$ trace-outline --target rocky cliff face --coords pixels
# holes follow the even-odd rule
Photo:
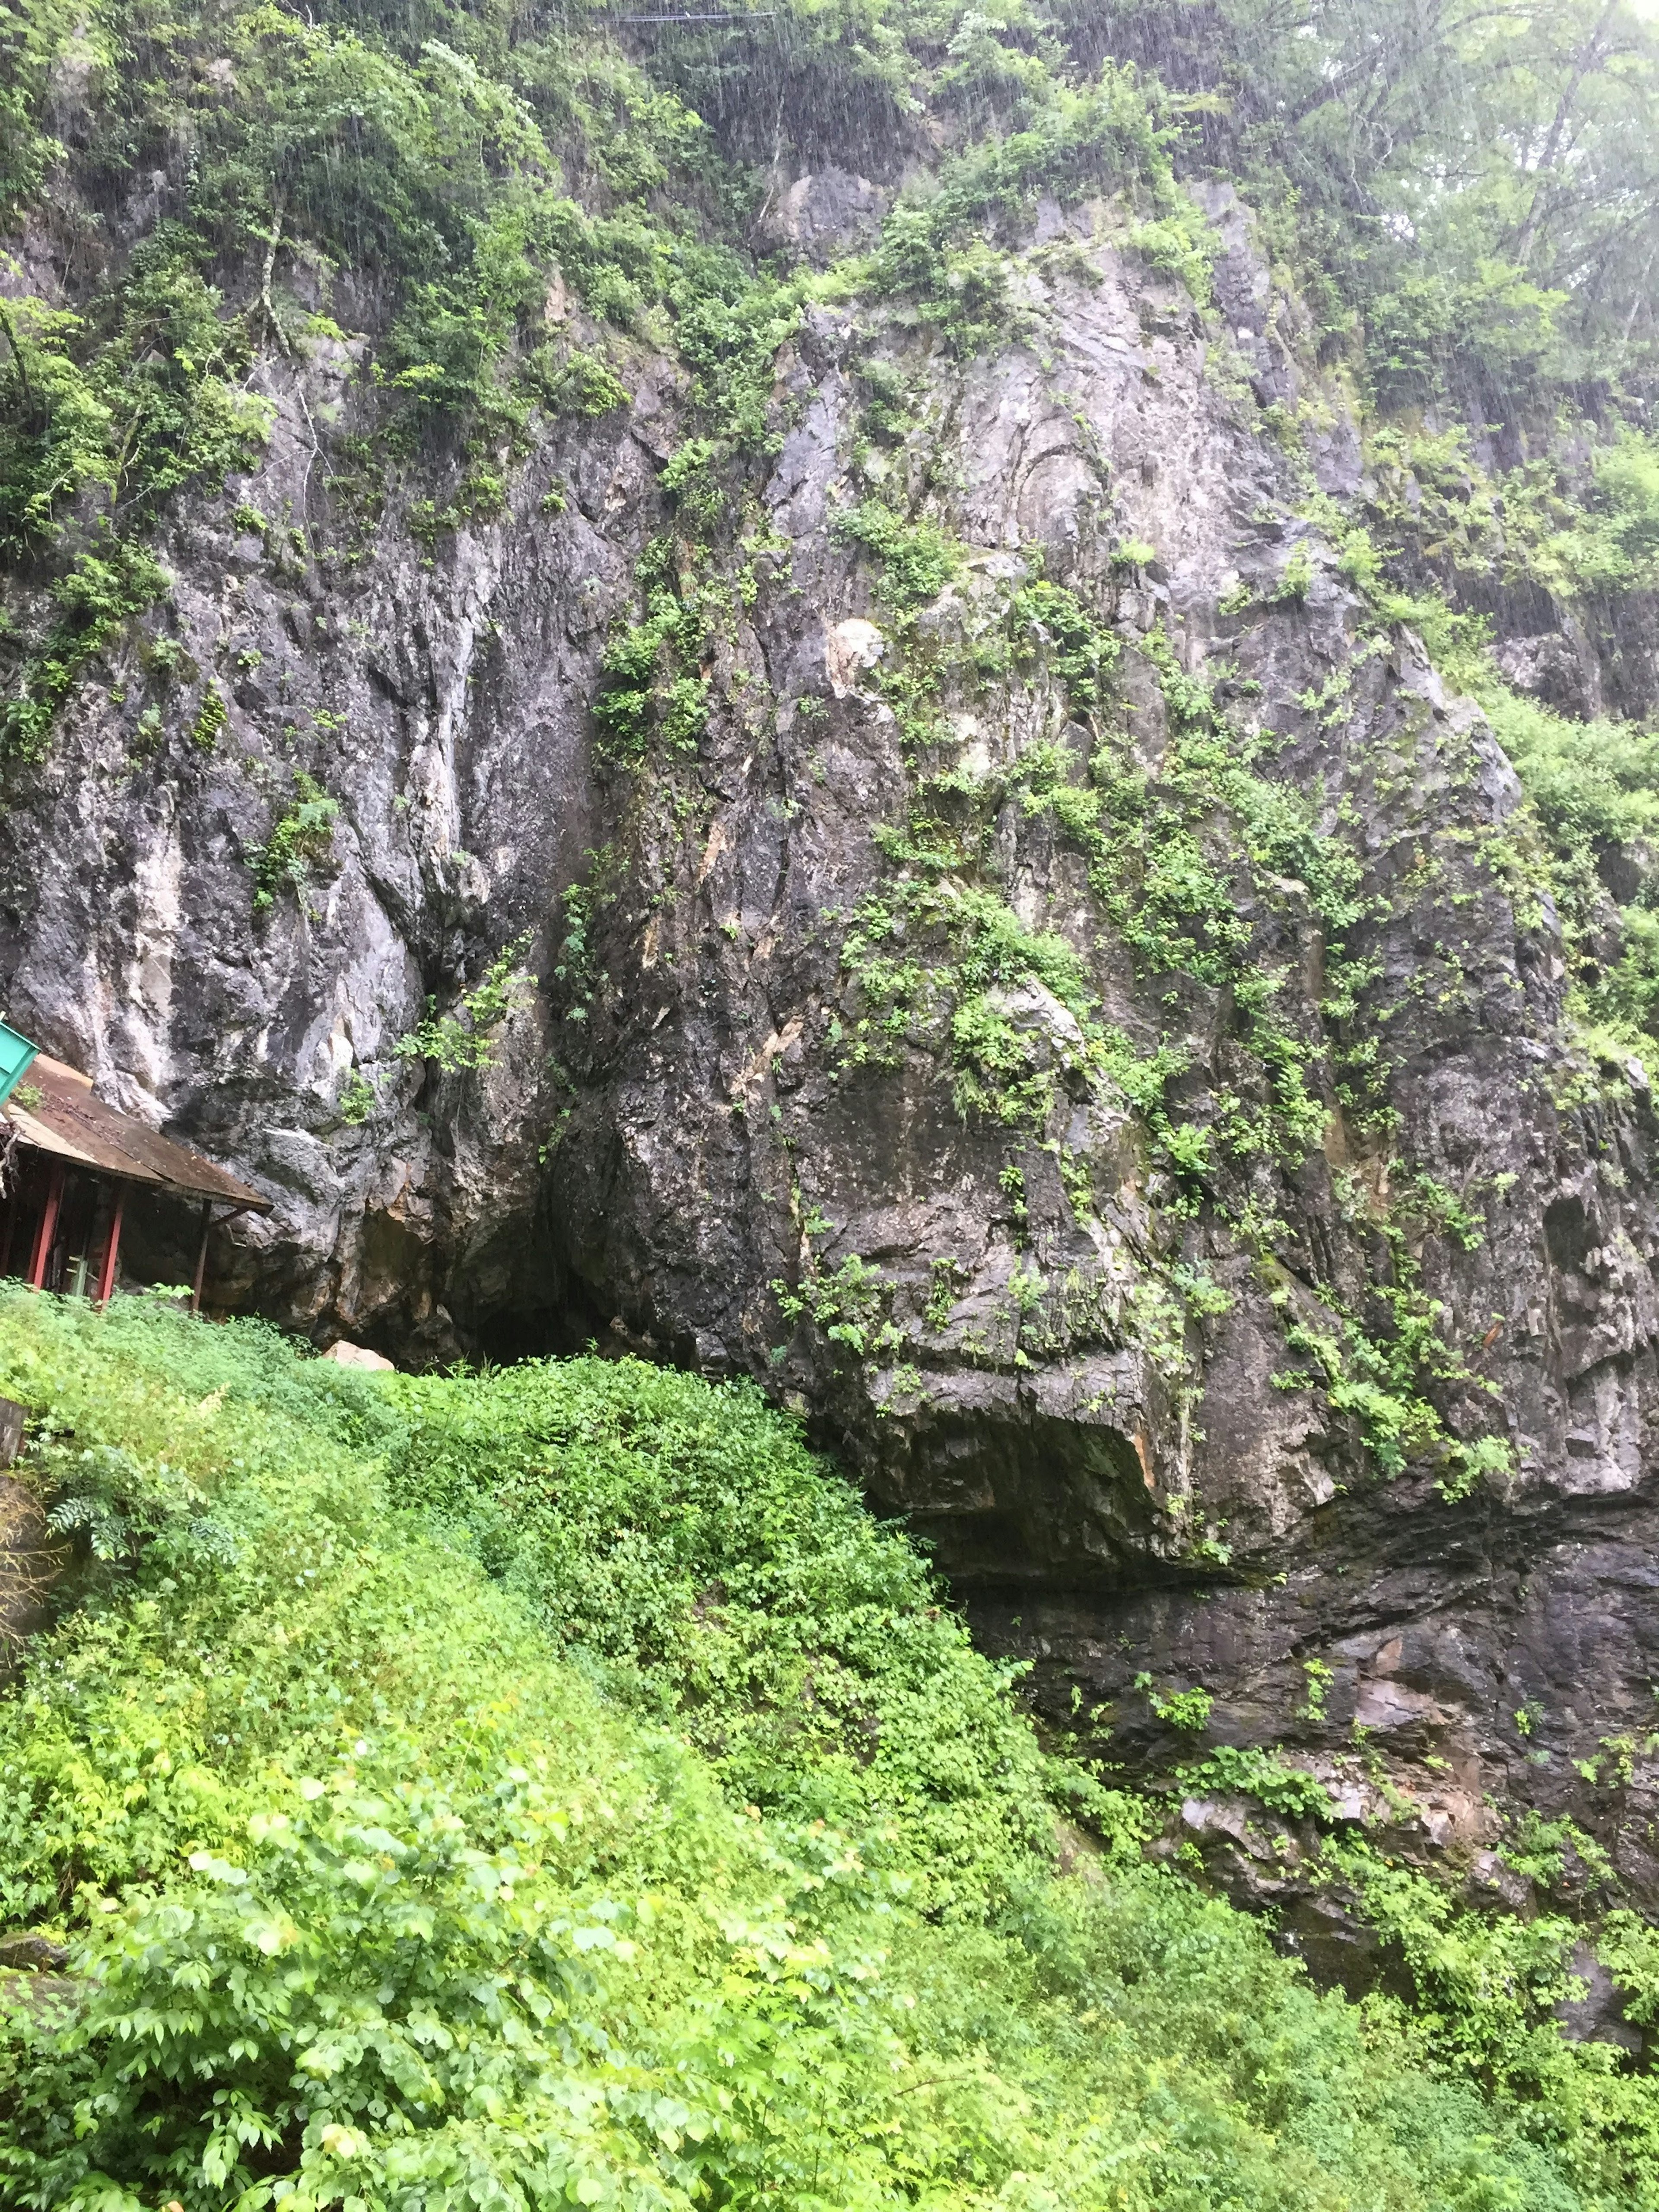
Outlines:
[[[437,527],[438,475],[367,504],[349,440],[372,410],[349,340],[260,364],[277,420],[264,466],[172,526],[173,599],[84,690],[4,822],[0,955],[9,1018],[94,1076],[101,1094],[219,1158],[276,1201],[216,1248],[210,1297],[416,1360],[601,1341],[764,1382],[929,1539],[989,1643],[1030,1659],[1039,1705],[1154,1775],[1226,1746],[1291,1745],[1349,1811],[1382,1813],[1407,1850],[1455,1846],[1495,1881],[1488,1797],[1572,1811],[1651,1893],[1656,1647],[1653,1121],[1644,1076],[1589,1059],[1564,1017],[1560,939],[1510,767],[1473,706],[1446,693],[1412,630],[1377,618],[1349,523],[1364,483],[1357,428],[1252,246],[1245,210],[1218,189],[1218,304],[1209,314],[1127,250],[1105,208],[1043,206],[1017,266],[1026,340],[962,362],[897,309],[817,306],[778,359],[771,461],[662,481],[687,429],[680,374],[637,355],[627,407],[549,424],[495,518]],[[1184,1827],[1231,1882],[1276,1895],[1297,1852],[1226,1792],[1185,1792]],[[525,932],[524,973],[483,1067],[451,1069],[397,1042],[456,1008]],[[803,251],[872,216],[871,189],[845,178],[784,198]],[[647,625],[654,695],[595,720],[623,684],[613,641]]]

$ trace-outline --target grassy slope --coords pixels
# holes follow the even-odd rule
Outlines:
[[[1528,2143],[1518,2118],[1413,2063],[1410,2023],[1316,1996],[1255,1925],[1133,1856],[1131,1808],[1043,1760],[995,1670],[974,1654],[914,1554],[752,1398],[635,1366],[584,1362],[386,1388],[301,1357],[257,1326],[210,1328],[132,1302],[108,1316],[0,1291],[0,1387],[37,1410],[42,1479],[109,1560],[0,1706],[0,1915],[73,1944],[66,1978],[10,1977],[0,2056],[0,2203],[47,2206],[685,2204],[1385,2208],[1638,2203],[1644,2183],[1596,2168],[1561,2111],[1535,2111],[1529,2132],[1567,2136],[1566,2156]],[[1068,1802],[1121,1845],[1069,1877],[1056,1871],[1054,1807]]]

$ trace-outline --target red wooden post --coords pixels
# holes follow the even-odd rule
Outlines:
[[[97,1304],[100,1310],[107,1305],[113,1291],[125,1204],[125,1184],[118,1182],[115,1187],[114,1207],[100,1272]]]
[[[54,1161],[52,1167],[47,1194],[37,1233],[28,1280],[31,1287],[38,1291],[43,1287],[64,1184],[65,1169],[62,1161]]]
[[[206,1266],[209,1235],[211,1221],[211,1200],[204,1200],[201,1208],[199,1244],[192,1288],[190,1310],[193,1314],[199,1311]]]

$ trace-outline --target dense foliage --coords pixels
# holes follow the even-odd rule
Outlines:
[[[1044,1755],[911,1552],[746,1393],[596,1360],[386,1387],[298,1355],[257,1324],[214,1328],[134,1301],[106,1317],[15,1291],[0,1300],[0,1384],[33,1408],[33,1479],[80,1546],[72,1603],[0,1703],[0,1915],[66,1946],[64,1968],[0,1981],[0,2202],[25,2207],[547,2205],[1150,2207],[1568,2207],[1653,2201],[1614,2076],[1564,2056],[1542,2101],[1486,2100],[1400,2008],[1317,1996],[1253,1924],[1136,1856],[1133,1808]],[[1445,1937],[1442,2006],[1467,2024],[1480,2009],[1480,1974]]]

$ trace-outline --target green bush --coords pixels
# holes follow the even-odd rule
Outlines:
[[[682,1729],[743,1799],[797,1822],[822,1820],[854,1836],[872,1863],[902,1865],[937,1908],[982,1910],[989,1886],[1046,1846],[1052,1823],[1046,1767],[1006,1698],[1007,1674],[977,1656],[909,1544],[872,1523],[857,1498],[747,1386],[708,1387],[639,1362],[528,1363],[480,1381],[402,1382],[395,1395],[410,1425],[410,1444],[392,1468],[393,1493],[466,1530],[493,1571],[526,1596],[557,1644],[599,1662],[614,1692]]]
[[[670,754],[694,754],[707,723],[709,682],[701,665],[708,642],[706,595],[719,596],[691,580],[689,549],[665,534],[652,539],[635,569],[645,596],[644,620],[621,625],[612,632],[600,659],[600,688],[594,708],[601,757],[616,764],[640,766],[656,737]]]
[[[884,229],[873,268],[879,289],[915,301],[918,319],[938,327],[955,354],[967,357],[1015,334],[1020,323],[1009,301],[1003,262],[982,233],[988,222],[1026,221],[1044,193],[1069,204],[1104,191],[1122,193],[1140,220],[1129,241],[1155,265],[1178,277],[1200,302],[1208,301],[1213,242],[1195,205],[1176,181],[1170,149],[1175,133],[1165,94],[1156,82],[1107,62],[1087,88],[1076,88],[1049,80],[1040,109],[1024,129],[991,137],[945,164],[935,187],[898,204]]]
[[[880,501],[868,499],[835,515],[831,533],[841,542],[862,546],[881,563],[876,596],[882,605],[902,616],[938,596],[959,569],[962,551],[936,522],[926,517],[909,521]]]
[[[295,799],[275,817],[268,838],[248,848],[247,859],[256,885],[252,903],[255,913],[270,911],[282,890],[301,894],[309,884],[313,869],[327,865],[331,854],[340,804],[304,770],[294,770]]]
[[[58,2212],[320,2206],[947,2208],[970,2212],[1290,2212],[1651,2203],[1650,2176],[1572,2185],[1566,2166],[1596,2123],[1567,2110],[1571,2057],[1532,2144],[1511,2110],[1424,2070],[1405,2018],[1316,1996],[1255,1926],[1119,1844],[1056,1872],[1059,1812],[1112,1813],[1089,1777],[1062,1784],[911,1553],[750,1393],[593,1359],[438,1380],[379,1382],[303,1356],[257,1323],[213,1328],[147,1299],[108,1312],[0,1290],[0,1388],[32,1408],[30,1476],[49,1501],[121,1518],[120,1540],[83,1549],[68,1607],[0,1703],[0,1917],[67,1944],[64,1973],[0,1976],[0,2203]]]
[[[528,973],[524,964],[531,951],[531,933],[526,932],[501,949],[472,990],[461,994],[454,1011],[440,1015],[435,999],[428,999],[426,1014],[414,1030],[398,1036],[392,1047],[394,1058],[428,1060],[445,1073],[465,1073],[489,1067],[497,1049],[497,1031],[516,1012],[524,1009],[533,999],[538,979]]]

